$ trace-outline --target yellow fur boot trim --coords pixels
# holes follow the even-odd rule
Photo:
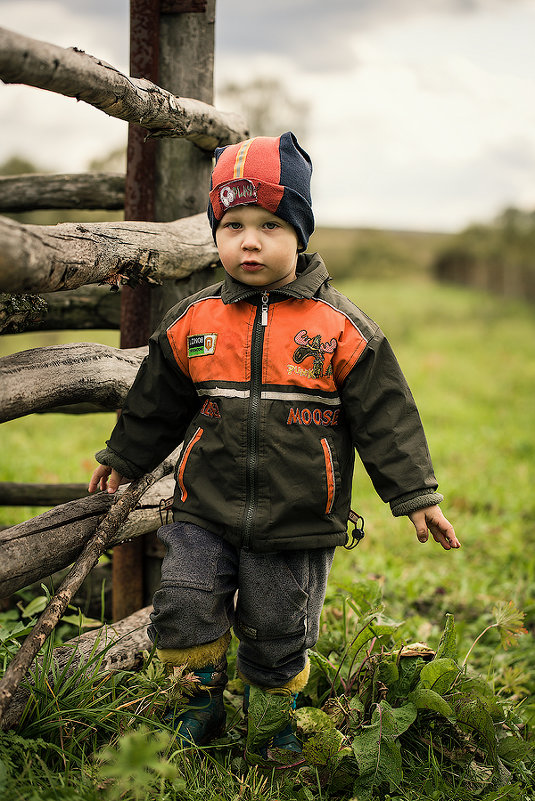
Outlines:
[[[263,688],[267,693],[284,695],[288,694],[289,695],[297,693],[303,690],[308,682],[310,671],[310,663],[308,660],[303,670],[283,685],[275,688]],[[246,684],[253,684],[239,671],[238,672],[239,675]]]
[[[176,667],[185,665],[194,670],[210,666],[217,666],[222,660],[227,650],[231,640],[231,634],[229,630],[228,632],[218,639],[214,641],[201,645],[183,649],[157,649],[156,652],[160,661],[172,667]]]
[[[287,689],[293,694],[302,691],[305,687],[308,681],[310,672],[310,663],[308,660],[306,664],[302,671],[287,682],[282,688]]]

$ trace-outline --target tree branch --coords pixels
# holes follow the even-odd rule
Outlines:
[[[152,607],[146,607],[120,621],[83,634],[54,649],[53,656],[56,675],[64,671],[66,677],[72,675],[80,666],[92,661],[98,655],[98,666],[99,674],[125,670],[137,670],[141,665],[143,652],[152,648],[147,632]],[[7,730],[16,727],[21,719],[31,692],[24,687],[19,687],[13,695],[9,707],[6,709],[0,725],[0,729]],[[54,676],[50,676],[50,684]],[[32,683],[31,677],[27,679]]]
[[[19,590],[69,567],[78,557],[85,544],[94,534],[99,522],[111,507],[114,497],[106,492],[99,492],[54,507],[28,520],[0,531],[0,597],[8,597]],[[145,494],[137,507],[119,529],[110,547],[158,529],[161,524],[160,503],[174,494],[174,479],[170,476],[155,483]],[[119,496],[125,491],[122,486],[118,492]]]
[[[213,151],[215,147],[238,142],[246,138],[247,132],[243,121],[237,114],[220,112],[208,104],[189,98],[180,98],[144,79],[128,77],[112,66],[76,48],[66,49],[0,28],[0,78],[6,83],[23,83],[81,100],[103,111],[110,116],[136,123],[149,130],[151,136],[184,137],[204,150]]]
[[[53,226],[21,224],[6,217],[0,217],[0,292],[15,293],[37,293],[73,289],[84,285],[102,282],[117,286],[124,282],[133,286],[141,282],[157,283],[184,278],[194,273],[218,265],[218,256],[206,215],[202,213],[168,223],[155,223],[132,221],[101,223],[63,223]]]
[[[0,423],[29,414],[43,411],[63,405],[90,402],[113,411],[121,407],[143,359],[147,352],[147,348],[119,349],[95,343],[75,343],[31,349],[0,358]]]
[[[116,210],[124,208],[124,194],[125,178],[124,174],[118,173],[93,172],[74,174],[24,174],[12,176],[0,176],[0,212],[6,213],[45,209],[97,209]]]
[[[70,601],[113,537],[146,490],[155,482],[172,471],[175,463],[168,458],[151,473],[144,476],[131,484],[124,493],[113,505],[93,536],[87,543],[82,552],[55,594],[39,618],[36,624],[9,665],[0,683],[0,727],[5,710],[9,705],[22,679],[42,646],[66,610]]]

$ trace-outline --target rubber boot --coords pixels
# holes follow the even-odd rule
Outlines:
[[[217,666],[211,666],[193,671],[194,675],[199,679],[199,683],[195,688],[194,693],[189,700],[186,708],[177,707],[173,710],[169,710],[164,717],[165,722],[176,729],[177,736],[182,739],[185,745],[203,746],[223,735],[225,730],[226,714],[224,705],[223,692],[227,682],[226,665],[226,661]]]
[[[228,631],[225,635],[213,642],[185,649],[156,649],[159,660],[165,663],[169,671],[176,669],[182,674],[184,666],[198,678],[199,682],[195,684],[187,707],[180,706],[169,708],[164,717],[165,722],[174,727],[185,745],[193,745],[202,746],[223,735],[226,721],[223,692],[227,683],[226,662],[226,653],[231,637]]]
[[[254,712],[249,713],[249,705],[251,694],[251,685],[245,685],[243,709],[248,718],[247,756],[251,757],[254,753],[258,754],[265,760],[271,759],[279,749],[286,752],[293,752],[296,756],[302,753],[302,746],[296,734],[296,725],[294,713],[298,695],[285,688],[262,689],[257,687],[253,687],[253,692],[261,695],[259,706],[259,715],[265,720],[269,718],[273,718],[273,728],[269,731],[262,723],[263,733],[259,733],[259,727],[254,717]],[[283,762],[290,762],[294,760],[293,754],[288,753],[288,760],[284,757]]]

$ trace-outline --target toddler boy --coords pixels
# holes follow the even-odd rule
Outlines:
[[[158,531],[167,548],[149,630],[161,660],[172,666],[187,665],[199,677],[199,690],[175,723],[183,740],[203,745],[224,731],[225,655],[233,629],[239,641],[237,666],[242,679],[257,692],[288,696],[288,711],[268,745],[298,752],[301,748],[291,724],[291,708],[308,678],[307,650],[317,641],[320,614],[335,547],[346,544],[355,447],[379,494],[396,516],[408,514],[422,543],[431,535],[447,550],[461,546],[438,504],[441,500],[416,405],[390,347],[379,327],[332,286],[320,255],[304,253],[314,226],[310,192],[311,161],[290,131],[278,137],[259,137],[217,150],[207,214],[226,275],[224,280],[176,304],[150,339],[148,356],[143,362],[105,450],[99,452],[89,488],[115,491],[119,484],[150,471],[183,441],[177,468],[172,522]]]

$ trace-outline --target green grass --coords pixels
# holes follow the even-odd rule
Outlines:
[[[357,576],[376,576],[384,585],[385,598],[392,614],[407,619],[414,638],[436,644],[445,611],[454,612],[465,649],[476,627],[484,622],[495,601],[512,600],[527,613],[528,629],[535,630],[534,574],[535,570],[535,496],[532,490],[535,461],[534,397],[535,375],[535,314],[532,306],[507,301],[482,293],[424,283],[383,285],[364,282],[338,286],[378,321],[391,341],[417,401],[425,427],[440,488],[446,498],[441,507],[454,526],[463,546],[460,551],[445,552],[433,541],[420,545],[407,518],[393,519],[387,507],[382,506],[361,466],[357,468],[353,507],[367,518],[367,536],[357,549],[348,553],[339,548],[330,580],[334,583]],[[501,662],[534,665],[531,636],[515,654],[496,656]],[[479,668],[486,673],[495,654],[473,654]],[[530,691],[535,694],[535,681],[530,678]]]
[[[88,481],[95,465],[93,454],[102,447],[114,424],[115,413],[83,415],[45,414],[28,416],[3,423],[1,428],[3,445],[0,457],[0,480],[12,482],[56,483],[82,483]],[[81,331],[77,332],[40,332],[0,336],[0,357],[38,347],[77,342],[98,342],[116,347],[119,343],[119,333],[107,331]],[[7,526],[26,520],[42,512],[44,508],[32,507],[0,507],[0,525]]]
[[[535,497],[533,491],[535,440],[533,388],[535,384],[535,316],[533,307],[474,291],[441,286],[425,280],[353,281],[335,283],[381,325],[390,340],[416,398],[426,430],[440,488],[445,496],[443,508],[463,545],[461,551],[445,552],[433,541],[420,545],[407,518],[395,519],[378,498],[361,466],[356,467],[353,508],[366,518],[366,538],[353,552],[338,549],[330,579],[322,634],[333,634],[340,618],[340,587],[376,586],[383,596],[386,615],[402,623],[400,636],[406,641],[423,641],[436,649],[447,613],[454,614],[461,662],[478,635],[493,621],[492,607],[509,600],[526,613],[524,624],[530,633],[520,637],[517,646],[504,651],[496,627],[488,631],[470,654],[470,667],[486,678],[500,698],[519,710],[522,721],[535,722],[535,657],[532,634],[535,629]],[[39,745],[39,725],[34,723],[24,732],[30,746],[9,753],[21,778],[19,798],[61,798],[136,798],[135,787],[119,782],[113,768],[103,768],[112,757],[103,750],[109,741],[118,752],[115,763],[129,766],[141,744],[121,739],[141,723],[157,733],[158,723],[152,718],[126,716],[119,708],[152,690],[134,677],[125,676],[123,684],[104,684],[84,714],[83,695],[56,701],[63,713],[55,721],[52,707],[47,707],[45,746]],[[100,448],[113,422],[113,415],[72,416],[40,415],[4,424],[0,479],[23,481],[86,481],[92,469],[94,452]],[[256,771],[249,771],[229,747],[189,759],[162,744],[161,758],[178,768],[175,783],[165,777],[156,751],[147,752],[153,772],[141,775],[138,788],[146,799],[242,798],[263,801],[279,798],[307,801],[337,797],[318,780],[301,787],[287,783],[278,787]],[[530,798],[531,768],[520,769],[513,784],[491,796],[491,788],[476,797],[472,778],[441,763],[430,746],[427,752],[420,742],[404,762],[405,788],[381,798],[414,799]],[[38,344],[38,334],[0,339],[5,349],[18,350]],[[7,524],[26,518],[28,510],[4,509],[0,521]],[[82,714],[80,726],[88,728],[87,751],[79,750],[80,729],[67,723]],[[99,702],[109,724],[100,731],[96,719]],[[85,333],[73,340],[92,339]]]

